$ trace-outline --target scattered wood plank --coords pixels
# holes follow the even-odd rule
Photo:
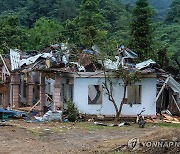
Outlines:
[[[179,118],[178,120],[176,117],[170,116],[166,114],[161,114],[164,116],[164,120],[162,121],[169,123],[180,124]]]
[[[172,121],[174,120],[174,118],[166,114],[162,114],[167,120]]]
[[[29,113],[40,103],[40,99],[33,107],[31,107],[28,113]]]

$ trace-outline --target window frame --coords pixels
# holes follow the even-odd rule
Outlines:
[[[103,90],[102,85],[96,84],[89,84],[88,87],[88,105],[102,105],[103,103]],[[97,103],[93,103],[94,100],[90,100],[91,98],[89,96],[89,92],[90,88],[89,90],[90,86],[94,86],[94,87],[98,86],[98,90],[97,88],[94,89],[97,89],[99,93],[97,93],[95,98],[93,99],[97,99],[96,102]],[[99,102],[101,103],[98,103]]]
[[[126,104],[134,104],[132,105],[138,104],[136,105],[142,104],[142,85],[140,84],[133,84],[135,85],[128,86],[127,89],[127,96],[126,94],[127,98],[126,96],[127,100]],[[137,98],[137,93],[136,95],[137,92],[136,91],[136,87],[135,89],[135,91],[132,92],[135,93],[130,95],[129,92],[129,87],[135,87],[139,86],[138,87],[138,91],[139,89],[138,96],[140,98]],[[131,103],[132,97],[130,101],[129,98],[129,97],[133,95],[134,96],[136,97],[132,99],[134,100],[132,102]]]

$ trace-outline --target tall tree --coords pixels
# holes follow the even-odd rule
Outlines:
[[[174,0],[171,5],[170,10],[168,13],[166,20],[167,23],[172,23],[179,22],[180,20],[180,1],[178,0]]]
[[[169,59],[169,65],[170,65],[177,68],[179,67],[177,61],[178,60],[179,62],[180,58],[180,54],[178,54],[180,46],[180,23],[174,23],[172,24],[162,24],[158,25],[156,29],[156,33],[155,42],[158,42],[158,44],[157,48],[159,48],[163,49],[165,46],[167,49],[167,56]],[[159,55],[162,59],[162,55],[163,54]]]
[[[54,20],[45,18],[40,18],[35,24],[35,26],[29,30],[28,45],[28,49],[34,50],[32,49],[34,49],[38,50],[43,48],[48,45],[60,42],[62,39],[61,31],[63,30],[63,26],[61,24]]]
[[[75,19],[75,21],[78,31],[76,34],[78,35],[79,41],[81,45],[88,47],[90,47],[95,43],[99,45],[103,43],[106,38],[107,32],[108,31],[104,30],[105,26],[105,19],[99,12],[99,0],[83,0],[80,8],[80,12],[79,16]]]
[[[20,22],[18,17],[14,16],[9,16],[9,17],[2,20],[1,18],[0,23],[0,48],[1,52],[5,53],[9,51],[9,48],[17,48],[22,50],[26,48],[26,43],[27,39],[26,30],[22,27],[20,26]]]
[[[22,23],[27,26],[32,27],[35,22],[39,19],[43,17],[52,18],[54,18],[61,22],[63,22],[68,19],[72,19],[76,17],[78,13],[79,1],[75,0],[28,0],[29,4],[23,9],[21,9],[20,13],[19,13],[21,17]]]
[[[101,14],[104,16],[107,21],[109,25],[108,30],[108,41],[111,39],[115,40],[119,43],[117,44],[127,44],[127,41],[129,38],[130,29],[129,22],[131,19],[131,13],[130,13],[132,9],[130,5],[125,5],[120,1],[112,0],[104,1],[106,0],[101,0],[100,3],[101,10]],[[108,45],[109,47],[109,44]]]
[[[133,17],[131,31],[131,43],[130,41],[131,49],[132,49],[136,51],[138,53],[140,60],[143,60],[147,58],[153,57],[153,54],[154,56],[152,45],[153,43],[152,38],[153,40],[152,33],[153,33],[152,22],[151,17],[152,19],[152,9],[149,4],[147,0],[138,0],[136,3],[136,5],[133,11]]]

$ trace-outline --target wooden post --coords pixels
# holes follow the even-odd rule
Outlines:
[[[9,94],[10,90],[8,86],[7,88],[7,92],[3,93],[3,107],[6,108],[9,106],[10,108],[9,103],[10,103]]]
[[[33,89],[34,85],[32,76],[29,74],[28,75],[28,86],[27,84],[28,88],[27,101],[27,102],[29,106],[33,106]]]
[[[155,102],[156,103],[164,89],[166,85],[169,80],[170,76],[169,76],[164,83],[157,96]]]
[[[1,54],[0,53],[0,57],[4,65],[8,75],[10,76],[11,75],[9,70]]]

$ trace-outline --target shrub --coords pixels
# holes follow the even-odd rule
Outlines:
[[[73,121],[73,122],[77,120],[78,116],[78,110],[75,105],[72,101],[68,101],[68,106],[67,104],[68,110],[68,119],[69,121]]]

